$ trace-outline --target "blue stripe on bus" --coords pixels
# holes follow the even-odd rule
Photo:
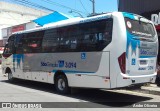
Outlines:
[[[121,13],[124,15],[122,16],[135,20],[135,18],[134,14],[125,12]]]
[[[77,71],[65,70],[61,70],[65,73],[89,73],[87,74],[96,73],[94,72],[89,72],[81,71]],[[58,70],[53,70],[51,71],[55,73],[57,71]]]
[[[133,35],[128,31],[127,32],[127,51],[126,49],[127,55],[127,59],[128,57],[128,50],[130,45],[133,53],[134,52],[136,55],[136,48],[140,46],[140,40],[133,40],[132,38],[134,37],[139,38],[137,36]]]
[[[126,32],[127,38],[127,48],[126,53],[127,51],[126,55],[128,59],[128,49],[131,44],[132,51],[135,52],[136,55],[136,47],[139,46],[140,46],[140,40],[133,40],[132,38],[137,36],[133,35],[127,30],[127,34]],[[121,13],[124,15],[122,16],[135,20],[135,18],[134,14],[125,12]]]
[[[138,58],[155,58],[157,56],[141,56]]]

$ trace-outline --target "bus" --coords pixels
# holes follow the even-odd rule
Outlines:
[[[2,72],[8,74],[8,81],[13,81],[15,78],[54,84],[57,91],[60,93],[64,94],[69,92],[71,88],[87,88],[110,89],[121,88],[139,84],[146,83],[155,82],[156,74],[156,65],[158,49],[158,39],[156,31],[154,26],[152,22],[141,16],[135,14],[124,12],[113,12],[100,15],[84,18],[71,19],[58,22],[34,29],[23,31],[18,32],[13,34],[9,37],[8,41],[5,46],[3,57]]]

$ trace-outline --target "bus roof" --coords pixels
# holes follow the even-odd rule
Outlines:
[[[61,27],[66,26],[77,24],[85,23],[95,21],[101,20],[109,18],[113,17],[111,16],[114,15],[113,13],[122,13],[124,17],[129,17],[129,18],[133,16],[136,17],[133,19],[137,20],[136,19],[138,20],[139,16],[140,17],[142,21],[147,22],[152,22],[147,19],[139,15],[131,13],[125,12],[112,12],[112,13],[108,13],[94,16],[83,18],[78,17],[74,18],[66,19],[68,20],[63,20],[58,22],[47,24],[42,27],[40,27],[32,29],[21,31],[13,33],[14,34],[28,33],[38,31],[44,30],[48,29]]]
[[[109,18],[111,18],[112,13],[107,13],[109,14],[104,14],[90,17],[82,18],[79,17],[67,19],[68,20],[63,20],[55,23],[51,23],[43,26],[44,27],[40,27],[32,29],[21,31],[13,33],[14,34],[28,33],[31,32],[39,31],[53,28],[66,26],[71,25],[77,24],[90,22],[94,21],[101,20]]]

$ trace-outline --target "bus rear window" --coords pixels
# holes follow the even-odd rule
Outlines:
[[[155,37],[155,31],[152,24],[150,23],[146,23],[141,21],[129,19],[130,18],[125,18],[126,27],[128,31],[132,34],[140,37],[153,38]]]

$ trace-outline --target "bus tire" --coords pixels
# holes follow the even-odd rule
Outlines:
[[[8,73],[8,80],[9,82],[13,82],[14,78],[13,79],[13,75],[11,71],[9,72]]]
[[[58,75],[55,80],[55,83],[56,91],[61,94],[66,94],[70,92],[70,89],[68,85],[68,81],[66,77],[67,76],[60,74],[62,75]]]

